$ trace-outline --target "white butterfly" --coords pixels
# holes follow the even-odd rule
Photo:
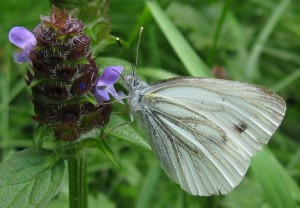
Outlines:
[[[161,161],[161,166],[168,175],[186,191],[193,195],[207,196],[217,194],[226,194],[234,189],[240,182],[244,176],[250,164],[250,158],[266,144],[281,122],[284,116],[286,107],[284,100],[276,94],[263,87],[234,81],[208,78],[180,77],[169,79],[150,85],[142,81],[136,75],[126,75],[125,82],[128,92],[128,98],[132,114],[137,112],[141,115],[141,119],[147,128],[151,137],[151,146]]]

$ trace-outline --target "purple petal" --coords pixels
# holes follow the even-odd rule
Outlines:
[[[100,86],[105,86],[112,85],[119,79],[120,75],[123,70],[123,66],[110,66],[105,68],[101,76],[98,80],[97,83],[97,87]]]
[[[29,59],[29,55],[30,51],[28,50],[24,50],[20,53],[16,52],[13,54],[14,60],[18,63],[22,63],[26,62],[30,64],[32,64],[31,60]]]
[[[107,90],[105,89],[100,90],[96,89],[95,97],[97,101],[99,104],[104,102],[105,101],[109,101],[110,99],[109,95]]]
[[[28,30],[22,27],[15,27],[11,29],[9,33],[9,38],[10,42],[14,44],[18,47],[22,49],[32,49],[37,43],[37,41],[34,34]]]
[[[107,86],[107,91],[119,102],[123,104],[125,103],[121,100],[124,98],[124,96],[123,92],[119,91],[121,92],[116,92],[116,91],[113,86]]]

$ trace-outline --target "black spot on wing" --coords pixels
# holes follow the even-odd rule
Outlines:
[[[238,125],[234,124],[234,130],[239,133],[243,133],[247,128],[248,127],[246,123],[242,122],[241,121]]]

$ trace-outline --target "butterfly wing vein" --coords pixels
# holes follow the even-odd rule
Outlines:
[[[143,108],[142,117],[151,135],[151,145],[161,161],[161,165],[165,172],[186,191],[194,195],[202,195],[225,194],[231,191],[243,178],[250,164],[250,157],[263,147],[261,146],[267,143],[274,132],[280,124],[285,112],[285,103],[279,96],[262,87],[237,82],[221,80],[192,78],[181,78],[151,85],[145,89],[143,100]]]

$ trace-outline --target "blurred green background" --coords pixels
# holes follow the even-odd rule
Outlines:
[[[109,10],[111,35],[120,37],[129,56],[135,59],[139,28],[144,25],[138,62],[138,73],[150,83],[178,75],[211,76],[220,74],[228,79],[236,80],[258,84],[274,90],[287,101],[287,112],[282,124],[273,137],[265,150],[254,157],[251,167],[241,184],[231,193],[225,196],[201,197],[190,196],[183,191],[164,174],[160,168],[157,160],[145,143],[147,139],[137,122],[117,128],[108,138],[108,142],[120,158],[122,169],[120,169],[97,150],[90,150],[88,161],[89,185],[89,207],[206,207],[298,207],[300,203],[300,148],[299,144],[300,122],[300,1],[293,0],[251,0],[247,1],[229,0],[220,1],[216,0],[203,1],[199,0],[166,0],[154,1],[132,0],[111,0]],[[15,26],[23,26],[31,30],[38,24],[40,15],[49,15],[51,5],[49,1],[20,0],[0,1],[0,140],[1,160],[5,160],[12,153],[32,146],[32,138],[34,123],[30,117],[34,114],[30,99],[30,91],[25,85],[23,78],[27,65],[19,65],[13,61],[12,54],[16,49],[8,40],[8,31]],[[99,66],[125,64],[127,70],[131,70],[120,47],[112,41],[103,45],[96,34],[93,39],[92,47]],[[129,121],[128,105],[115,104],[111,127]],[[48,207],[68,207],[68,184],[66,179],[65,185],[59,194]],[[83,10],[87,5],[100,6],[102,1],[74,0],[54,1],[63,5],[77,3],[76,7]],[[93,18],[86,16],[89,12],[82,12],[81,17],[89,26],[93,24]],[[93,28],[87,27],[87,33],[93,34]]]

